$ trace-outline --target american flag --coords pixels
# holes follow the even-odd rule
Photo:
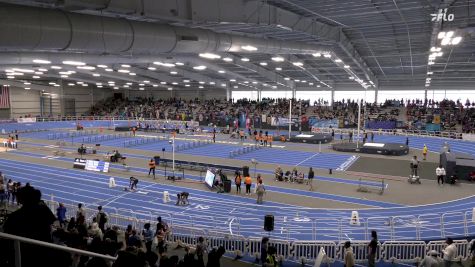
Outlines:
[[[0,109],[9,109],[10,107],[10,103],[9,86],[8,86],[3,85],[0,91]]]

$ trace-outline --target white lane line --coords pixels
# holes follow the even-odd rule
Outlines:
[[[295,165],[298,166],[303,163],[309,160],[318,155],[320,154],[318,153],[315,154],[305,159],[297,164]]]

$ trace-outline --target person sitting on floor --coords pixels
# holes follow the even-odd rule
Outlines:
[[[457,174],[453,174],[455,175],[450,176],[449,184],[455,185],[458,181],[458,177]]]
[[[283,172],[280,166],[278,166],[275,170],[275,180],[278,181],[283,181]]]

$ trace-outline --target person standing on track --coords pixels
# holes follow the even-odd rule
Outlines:
[[[262,180],[259,180],[256,186],[257,202],[257,204],[263,204],[263,197],[265,193],[265,188],[262,182]]]
[[[423,159],[425,162],[426,158],[428,152],[428,149],[426,145],[427,144],[424,144],[423,151],[422,150],[423,155]]]
[[[149,171],[148,175],[149,177],[152,172],[154,180],[155,178],[155,172],[156,164],[154,159],[153,158],[151,159],[150,160],[148,164],[149,166]]]
[[[444,182],[444,178],[446,174],[446,172],[442,165],[439,165],[436,169],[437,180],[438,184],[442,184],[443,186]]]
[[[252,180],[250,176],[246,176],[245,179],[244,184],[245,182],[246,190],[246,195],[250,195],[251,192]]]
[[[236,171],[235,174],[235,181],[236,189],[236,193],[239,194],[241,193],[241,187],[242,179],[241,175],[239,171]]]
[[[417,160],[417,156],[414,156],[413,159],[412,159],[410,164],[411,168],[411,176],[418,176],[418,169],[419,161]]]
[[[308,178],[309,190],[312,191],[314,190],[313,186],[314,172],[311,166],[308,173]]]

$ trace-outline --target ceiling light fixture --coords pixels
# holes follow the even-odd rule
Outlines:
[[[78,69],[91,70],[95,70],[96,68],[92,66],[77,66]]]
[[[33,61],[34,63],[43,64],[51,64],[51,61],[46,60],[42,59],[34,59]]]
[[[105,68],[109,67],[106,65],[100,64],[98,65],[97,66],[97,67],[101,68]]]
[[[136,76],[136,73],[130,72],[129,75],[132,76]]]
[[[199,56],[200,57],[208,59],[219,59],[222,57],[218,55],[217,54],[209,53],[200,53]]]
[[[259,48],[249,45],[244,45],[246,46],[241,46],[241,49],[248,51],[257,51],[258,49]]]
[[[271,59],[276,62],[283,62],[285,59],[283,57],[277,56],[276,57],[272,57]]]
[[[170,73],[171,75],[175,75],[179,73],[175,71],[171,71]]]
[[[172,82],[172,85],[178,85],[178,83],[176,82]]]
[[[348,65],[344,65],[345,70],[346,69],[349,69],[351,67]]]
[[[163,85],[164,85],[168,84],[167,83],[163,81],[161,82],[159,83]]]
[[[167,87],[169,88],[166,90],[171,91],[174,89],[172,87]]]
[[[183,66],[185,64],[181,62],[176,62],[175,65],[179,66]]]
[[[283,79],[289,81],[291,79],[288,77],[286,77]]]
[[[248,58],[241,58],[241,61],[248,62],[251,60]]]
[[[132,67],[131,66],[127,64],[122,64],[121,67],[128,68]]]
[[[222,74],[226,73],[226,71],[222,70],[217,71]]]
[[[86,65],[86,63],[77,61],[67,60],[66,61],[62,61],[63,64],[68,65],[78,66],[82,66]]]
[[[97,73],[96,73],[91,74],[95,77],[100,77],[101,75]]]
[[[295,66],[302,67],[304,64],[301,62],[293,62],[292,64]]]
[[[321,57],[321,53],[315,53],[311,55],[314,55],[312,56],[319,58],[317,57]]]
[[[331,54],[324,54],[324,57],[327,58],[331,58]]]
[[[152,70],[153,71],[157,69],[154,67],[148,67],[148,70]]]
[[[113,69],[107,68],[104,70],[108,72],[113,72]]]
[[[269,65],[265,62],[260,62],[259,64],[262,66],[266,66]]]
[[[222,59],[224,60],[222,61],[231,62],[233,61],[233,59],[229,57],[226,57]]]
[[[343,61],[340,59],[335,59],[336,64],[337,63],[341,63]]]
[[[121,73],[130,73],[130,71],[125,69],[119,69],[118,72]]]
[[[280,67],[276,67],[275,70],[278,71],[282,71],[282,68]]]
[[[198,65],[200,66],[194,66],[193,69],[198,70],[205,70],[207,67],[203,65]]]
[[[47,72],[48,70],[44,68],[39,68],[38,71]]]
[[[33,79],[39,79],[41,77],[39,76],[32,76]]]

